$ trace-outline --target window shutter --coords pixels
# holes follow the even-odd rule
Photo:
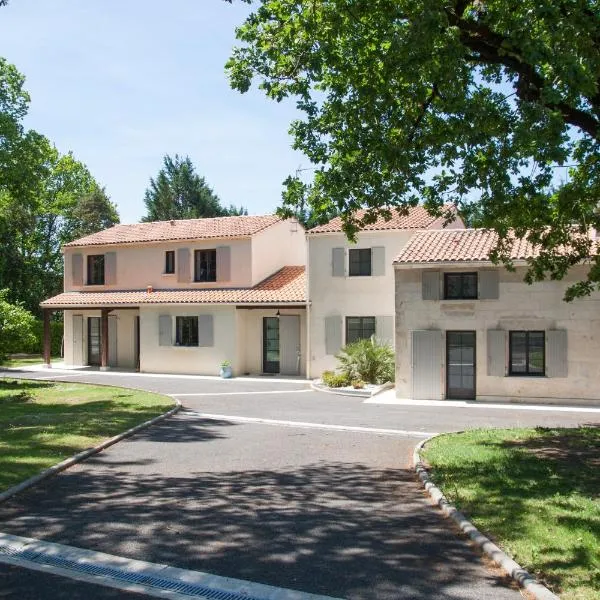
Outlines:
[[[72,284],[75,286],[83,286],[83,255],[80,253],[76,253],[71,256],[72,280]]]
[[[181,283],[186,283],[191,280],[190,271],[190,252],[188,248],[181,248],[177,250],[177,281]]]
[[[372,247],[372,276],[385,276],[385,247]]]
[[[412,364],[411,368],[412,378],[412,398],[419,399],[438,400],[442,398],[441,372],[442,368],[442,332],[438,330],[412,330],[411,335],[412,346],[411,351]]]
[[[499,271],[496,269],[490,269],[479,271],[478,276],[479,299],[499,299]]]
[[[332,277],[345,277],[345,252],[344,248],[332,248]]]
[[[546,333],[546,375],[549,377],[568,377],[568,355],[567,334],[567,330],[548,330]]]
[[[227,282],[231,280],[231,250],[230,246],[220,246],[216,248],[216,276],[218,282]]]
[[[342,319],[340,315],[325,316],[325,337],[326,355],[334,355],[338,353],[342,345]]]
[[[116,252],[107,252],[104,259],[105,277],[105,285],[112,285],[116,284]]]
[[[490,376],[504,377],[506,374],[506,331],[502,330],[487,330],[487,374]]]
[[[440,271],[422,271],[422,300],[440,300]]]
[[[393,316],[384,315],[386,316],[376,316],[376,337],[378,340],[393,346],[394,344],[394,321]]]
[[[203,347],[210,347],[214,346],[214,326],[213,315],[209,314],[198,315],[198,346]]]
[[[159,315],[159,346],[172,346],[172,319],[170,315]]]

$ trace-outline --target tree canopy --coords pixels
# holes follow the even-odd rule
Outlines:
[[[145,222],[178,219],[183,219],[228,216],[248,214],[243,207],[237,208],[233,205],[228,208],[222,206],[218,197],[209,186],[203,178],[196,173],[195,168],[189,157],[181,157],[176,154],[173,158],[167,154],[163,160],[163,165],[156,178],[150,178],[150,184],[145,193],[144,202],[146,206],[147,213],[141,220]]]
[[[241,47],[235,48],[227,66],[232,87],[245,93],[254,80],[271,100],[294,99],[303,116],[290,125],[294,148],[302,151],[314,165],[314,178],[308,183],[293,175],[287,179],[281,213],[290,214],[307,205],[317,220],[339,210],[349,236],[364,222],[371,222],[379,211],[402,210],[421,202],[433,213],[444,214],[449,203],[458,207],[472,225],[497,229],[502,241],[494,257],[503,260],[510,230],[542,247],[542,253],[531,265],[526,279],[562,278],[572,266],[586,259],[591,263],[588,278],[569,288],[568,299],[600,287],[600,260],[588,232],[600,226],[600,6],[597,0],[470,0],[261,0],[236,34]],[[354,212],[363,206],[369,210],[360,222]]]

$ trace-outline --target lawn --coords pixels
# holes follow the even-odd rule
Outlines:
[[[35,365],[44,363],[43,358],[40,354],[39,356],[33,356],[18,358],[8,358],[0,363],[0,366],[7,367],[19,367]],[[57,357],[52,357],[51,362],[60,362],[64,359]]]
[[[164,412],[173,406],[173,401],[165,396],[139,391],[120,388],[70,383],[46,382],[26,380],[0,379],[0,492],[82,450]]]
[[[479,430],[439,436],[426,444],[423,457],[431,467],[432,478],[450,501],[466,514],[479,529],[490,537],[518,562],[563,599],[590,600],[600,598],[600,427],[584,427],[577,429],[542,429]]]

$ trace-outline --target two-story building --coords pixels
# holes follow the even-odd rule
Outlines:
[[[334,369],[336,365],[335,356],[343,345],[361,338],[368,338],[374,335],[381,340],[394,344],[394,277],[393,260],[415,232],[424,230],[463,229],[464,225],[459,217],[445,226],[445,219],[433,217],[421,206],[415,206],[405,215],[393,211],[390,221],[380,217],[373,223],[363,226],[357,235],[356,243],[350,243],[342,229],[342,222],[339,217],[307,231],[308,251],[308,296],[310,301],[309,316],[309,372],[311,377],[317,377],[325,370]],[[364,211],[357,211],[356,218],[361,219],[364,215]]]
[[[399,398],[422,399],[538,400],[558,399],[565,401],[598,400],[600,396],[598,370],[600,351],[600,293],[568,303],[563,300],[566,287],[585,276],[587,267],[583,265],[573,268],[565,280],[537,282],[531,285],[523,281],[528,259],[536,252],[526,241],[516,239],[511,251],[511,258],[516,269],[512,272],[491,263],[488,257],[497,242],[496,233],[484,230],[463,230],[459,231],[427,231],[415,234],[394,261],[395,276],[396,352],[396,393]]]
[[[64,310],[64,357],[67,365],[93,365],[169,373],[217,374],[222,361],[229,361],[235,374],[256,373],[306,374],[306,245],[304,228],[297,222],[268,216],[242,216],[118,225],[67,244],[64,248],[64,293],[42,302],[46,325],[51,311]]]

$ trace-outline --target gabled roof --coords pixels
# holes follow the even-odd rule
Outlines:
[[[246,237],[251,236],[276,223],[282,219],[276,215],[249,216],[237,216],[152,222],[147,223],[127,224],[119,224],[107,229],[84,237],[66,244],[65,247],[73,247],[97,245],[126,244],[130,243],[220,238]]]
[[[136,306],[144,304],[305,304],[307,300],[305,270],[305,266],[286,266],[252,288],[226,288],[170,290],[138,291],[74,292],[62,293],[41,303],[42,308],[96,308],[105,307]]]
[[[489,262],[489,254],[495,248],[498,241],[498,235],[494,230],[475,229],[465,229],[461,230],[432,230],[415,233],[394,261],[394,264],[458,263],[471,262]],[[512,260],[524,260],[536,256],[537,252],[531,243],[523,239],[513,238],[509,255]]]
[[[379,216],[374,223],[365,225],[359,228],[363,231],[392,230],[421,229],[426,229],[436,225],[441,227],[444,219],[439,217],[431,216],[423,206],[416,206],[409,209],[406,215],[398,213],[396,209],[391,206],[391,220],[386,220],[383,216]],[[342,232],[342,221],[341,217],[336,217],[324,225],[320,225],[308,230],[307,234],[334,233]],[[367,212],[366,208],[355,212],[355,218],[358,222],[364,217]],[[449,206],[445,209],[455,211],[454,206]]]

